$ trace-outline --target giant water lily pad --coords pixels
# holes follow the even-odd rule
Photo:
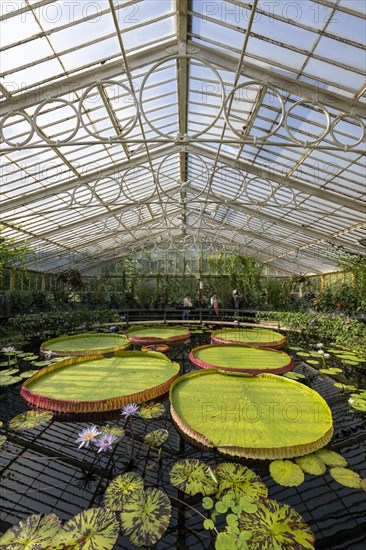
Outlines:
[[[125,334],[129,340],[135,344],[153,344],[185,341],[190,338],[191,334],[185,327],[173,326],[164,326],[156,325],[158,326],[137,327],[133,327],[125,331]]]
[[[21,390],[21,395],[32,404],[51,410],[80,413],[112,410],[120,408],[130,403],[140,403],[144,401],[153,399],[167,392],[172,382],[179,374],[179,365],[171,361],[163,354],[151,352],[117,352],[114,357],[93,356],[89,357],[74,357],[57,364],[52,364],[40,371],[25,382]]]
[[[124,506],[121,515],[122,530],[129,538],[132,543],[139,547],[153,545],[163,536],[170,523],[171,511],[171,504],[168,496],[159,489],[149,488],[129,500]]]
[[[5,550],[38,550],[42,549],[53,548],[52,542],[61,525],[59,518],[54,514],[46,515],[31,515],[10,528],[0,538],[0,548]]]
[[[13,430],[19,431],[23,430],[32,429],[38,427],[43,424],[52,421],[53,413],[49,411],[37,411],[31,410],[16,416],[9,421],[9,428]]]
[[[257,512],[249,513],[242,511],[239,516],[239,529],[252,532],[249,545],[250,550],[272,550],[276,549],[297,550],[310,550],[314,549],[314,536],[311,530],[301,517],[294,509],[289,506],[270,499],[259,500]]]
[[[268,490],[266,486],[258,476],[250,469],[240,464],[232,463],[222,463],[216,467],[215,472],[219,485],[217,493],[217,497],[221,497],[229,492],[233,492],[237,500],[243,495],[247,500],[255,502],[260,498],[267,498]]]
[[[191,495],[195,495],[199,493],[203,495],[209,495],[213,494],[217,491],[218,487],[217,481],[208,465],[197,459],[186,459],[175,463],[171,469],[170,474],[170,483],[175,487],[185,493]]]
[[[94,508],[83,511],[64,524],[63,528],[59,531],[54,540],[54,545],[57,550],[112,550],[118,537],[119,525],[115,514],[110,510],[102,508]]]
[[[114,511],[121,511],[124,505],[130,498],[143,490],[143,478],[134,472],[127,472],[116,477],[108,486],[104,495],[104,503],[106,507]]]
[[[207,369],[186,374],[173,383],[170,392],[171,412],[174,422],[187,436],[205,446],[217,448],[221,452],[235,456],[266,459],[285,458],[305,455],[326,445],[331,439],[333,432],[332,414],[327,404],[318,393],[295,381],[271,374],[263,374],[252,376],[242,373],[225,372],[214,369]]]
[[[287,354],[277,350],[256,348],[248,346],[228,344],[213,344],[211,345],[206,345],[195,348],[190,352],[189,357],[190,361],[196,366],[200,368],[216,368],[223,370],[245,372],[252,374],[259,374],[262,372],[269,372],[277,374],[283,373],[293,369],[294,365],[294,360]]]
[[[64,336],[46,341],[41,344],[40,351],[43,353],[47,351],[51,351],[58,356],[73,356],[94,355],[100,353],[109,353],[128,349],[132,342],[123,335],[112,333],[91,333],[83,333],[72,336]]]
[[[287,339],[281,334],[268,329],[232,328],[225,328],[219,330],[213,331],[211,335],[211,339],[213,343],[224,344],[236,344],[262,348],[269,348],[276,349],[283,346]]]

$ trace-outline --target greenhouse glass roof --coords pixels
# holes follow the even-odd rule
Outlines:
[[[26,239],[35,254],[28,265],[47,272],[67,268],[70,264],[81,271],[115,258],[168,243],[180,247],[195,243],[210,243],[222,250],[252,255],[270,267],[285,272],[317,273],[335,269],[331,249],[364,254],[366,249],[358,242],[365,237],[366,220],[365,149],[365,65],[366,3],[362,0],[303,0],[296,2],[264,0],[82,0],[1,0],[0,5],[1,35],[0,126],[2,169],[1,196],[1,223],[4,235],[17,243]]]

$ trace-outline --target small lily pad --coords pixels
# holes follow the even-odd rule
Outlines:
[[[348,402],[351,406],[353,408],[356,410],[364,412],[366,411],[366,402],[364,399],[358,398],[352,398],[348,400]]]
[[[270,499],[260,499],[257,504],[258,508],[255,513],[247,513],[243,510],[239,516],[239,527],[240,531],[247,531],[251,533],[249,541],[249,548],[254,550],[273,549],[289,549],[313,550],[315,541],[314,536],[311,530],[300,515],[294,509],[289,506]]]
[[[172,509],[169,497],[162,491],[158,489],[150,488],[145,491],[143,491],[127,502],[124,506],[120,517],[121,519],[122,530],[128,537],[132,543],[139,547],[145,546],[149,547],[155,544],[164,534],[169,525]]]
[[[80,513],[65,523],[63,527],[58,532],[53,542],[52,547],[70,550],[112,550],[118,537],[119,531],[119,526],[118,521],[114,513],[110,510],[102,508],[91,508]]]
[[[314,454],[309,455],[295,458],[296,464],[306,473],[314,475],[320,475],[324,474],[326,470],[326,466],[322,460]]]
[[[125,503],[134,495],[143,490],[143,478],[134,472],[127,472],[116,477],[108,486],[104,495],[104,503],[106,507],[116,512],[122,510]]]
[[[255,501],[259,498],[267,498],[268,493],[268,489],[259,477],[251,470],[243,465],[235,463],[222,463],[216,467],[215,472],[219,485],[217,493],[217,497],[221,498],[228,493],[232,491],[237,501],[242,495],[249,501]]]
[[[337,382],[335,384],[334,382],[334,387],[339,388],[343,390],[352,391],[354,391],[358,389],[356,386],[352,385],[345,384]]]
[[[116,438],[113,443],[116,444],[120,441],[121,441],[125,434],[125,430],[119,426],[115,425],[107,424],[106,425],[98,429],[102,435],[106,433],[114,435]]]
[[[56,534],[59,530],[61,525],[58,517],[54,514],[48,514],[46,515],[31,515],[26,518],[6,531],[4,535],[0,537],[0,548],[11,550],[35,550],[49,548]]]
[[[17,359],[10,359],[12,360],[2,362],[1,361],[0,366],[9,366],[9,367],[13,365],[17,364]]]
[[[5,377],[10,376],[18,372],[19,370],[19,368],[11,368],[9,369],[8,369],[1,371],[0,375]]]
[[[342,370],[342,369],[334,367],[330,367],[330,368],[319,369],[319,372],[323,374],[327,374],[332,375],[344,372]]]
[[[276,460],[270,463],[270,473],[275,482],[283,486],[289,487],[293,486],[297,486],[304,482],[304,473],[302,469],[296,464],[289,460]]]
[[[22,358],[26,361],[32,361],[38,359],[38,356],[36,355],[32,355]]]
[[[314,359],[310,359],[306,361],[308,364],[315,365],[319,365],[319,360]]]
[[[342,485],[348,487],[357,489],[361,487],[361,480],[360,475],[347,468],[339,467],[332,467],[329,472],[333,479]]]
[[[0,435],[0,449],[3,446],[7,439],[6,436]]]
[[[23,379],[19,376],[10,376],[10,377],[2,379],[0,379],[0,385],[5,386],[11,385],[17,383]]]
[[[165,408],[163,404],[161,403],[149,402],[151,403],[141,403],[138,415],[142,418],[147,419],[157,418],[161,416],[165,413]]]
[[[9,428],[17,431],[31,429],[39,426],[42,424],[50,422],[53,416],[52,412],[48,411],[35,411],[31,410],[16,416],[9,421]]]
[[[25,371],[19,375],[22,379],[28,378],[32,376],[38,372],[39,372],[37,368],[36,370],[31,370]]]
[[[289,349],[293,351],[302,351],[300,352],[304,351],[303,348],[294,346],[291,346]]]
[[[170,481],[172,485],[187,494],[192,495],[200,493],[206,496],[215,493],[217,489],[217,482],[209,466],[203,462],[197,459],[185,459],[175,463],[171,469],[170,474]]]
[[[52,362],[49,360],[41,360],[43,361],[38,361],[32,362],[32,365],[39,367],[49,366],[48,365]]]
[[[321,449],[312,454],[314,454],[317,457],[325,464],[329,466],[342,466],[342,467],[347,465],[347,460],[340,454],[330,450],[326,449]]]
[[[156,430],[146,434],[144,438],[144,444],[151,448],[158,448],[162,446],[167,439],[169,435],[169,434],[168,430],[164,429],[159,429],[157,430]]]

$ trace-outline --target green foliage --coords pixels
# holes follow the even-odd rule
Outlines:
[[[31,515],[10,528],[0,538],[0,548],[8,550],[36,550],[55,547],[51,543],[60,528],[60,521],[55,514],[49,514],[45,515]]]
[[[83,511],[72,518],[64,524],[57,534],[53,542],[52,548],[55,550],[112,550],[118,537],[119,529],[119,525],[114,513],[110,510],[102,508],[91,508],[91,509]]]
[[[10,335],[16,332],[21,334],[24,339],[38,337],[42,339],[46,339],[51,336],[57,336],[62,334],[66,334],[78,328],[87,328],[91,325],[110,322],[114,322],[119,320],[119,315],[117,311],[110,310],[86,309],[80,307],[76,310],[71,310],[53,311],[41,313],[36,313],[24,315],[17,315],[11,318],[5,327],[1,327],[4,337],[8,334]]]
[[[286,327],[300,331],[301,335],[304,339],[311,339],[312,341],[335,342],[359,351],[366,350],[366,326],[356,320],[343,315],[329,314],[313,314],[293,312],[275,312],[258,312],[256,316],[257,320],[263,320],[276,321],[280,323],[280,327]]]
[[[83,283],[81,273],[77,270],[71,268],[60,272],[57,276],[57,281],[63,282],[68,290],[78,290],[83,288]]]
[[[270,473],[275,482],[283,486],[289,487],[296,486],[300,485],[304,480],[304,474],[302,469],[296,464],[289,460],[275,460],[270,463]]]
[[[344,486],[357,489],[361,488],[361,479],[359,475],[355,472],[346,468],[336,466],[330,469],[329,473],[338,483]]]
[[[149,488],[128,500],[123,507],[120,517],[123,531],[129,538],[132,543],[139,547],[146,546],[150,546],[156,543],[164,534],[169,525],[172,510],[169,497],[159,489]]]
[[[134,496],[134,499],[143,489],[143,478],[134,472],[127,472],[116,477],[108,486],[104,495],[104,503],[106,507],[114,511],[121,511],[125,503]]]
[[[26,258],[28,251],[26,240],[22,245],[14,245],[14,239],[10,239],[3,236],[1,234],[5,229],[4,227],[0,227],[0,279],[2,278],[3,272],[6,267],[12,267]]]
[[[215,471],[219,484],[217,496],[221,497],[230,492],[234,493],[236,501],[242,496],[245,496],[248,501],[255,501],[259,498],[267,498],[268,491],[265,485],[257,475],[250,469],[242,465],[234,463],[223,463],[218,465]]]
[[[210,495],[215,493],[217,489],[217,482],[212,473],[210,467],[203,462],[197,459],[186,459],[175,463],[170,472],[170,481],[172,485],[187,494],[192,495],[200,493],[204,495]]]
[[[44,410],[44,411],[31,410],[24,413],[22,413],[13,418],[9,422],[9,429],[19,431],[23,430],[32,429],[38,427],[42,424],[47,423],[51,421],[53,417],[53,413],[49,411]]]
[[[147,419],[158,418],[164,414],[165,412],[165,408],[163,404],[162,403],[148,402],[146,403],[141,403],[138,415],[142,418]]]
[[[254,513],[249,513],[242,511],[239,516],[239,529],[251,532],[250,544],[249,546],[251,550],[272,550],[275,548],[281,548],[301,550],[310,550],[314,548],[314,535],[308,526],[294,509],[287,505],[269,499],[258,501],[258,510]]]
[[[209,262],[212,267],[219,276],[226,275],[228,279],[231,289],[239,289],[241,294],[243,307],[256,306],[260,303],[262,295],[262,290],[261,275],[263,267],[258,263],[256,259],[250,256],[242,256],[236,255],[224,256],[220,254],[210,258]]]
[[[169,434],[168,430],[164,429],[158,429],[146,434],[144,437],[144,444],[151,448],[158,448],[162,446],[167,439],[169,435]]]

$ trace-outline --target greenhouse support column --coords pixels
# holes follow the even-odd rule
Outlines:
[[[12,269],[10,272],[10,290],[15,290],[16,288],[16,271]]]
[[[321,292],[323,292],[325,287],[325,285],[324,274],[321,274],[320,279],[320,288]]]
[[[100,295],[102,286],[102,282],[101,275],[98,275],[97,280],[97,287],[96,292],[98,296]]]
[[[46,291],[46,275],[47,274],[43,273],[41,275],[41,289],[42,291]]]

